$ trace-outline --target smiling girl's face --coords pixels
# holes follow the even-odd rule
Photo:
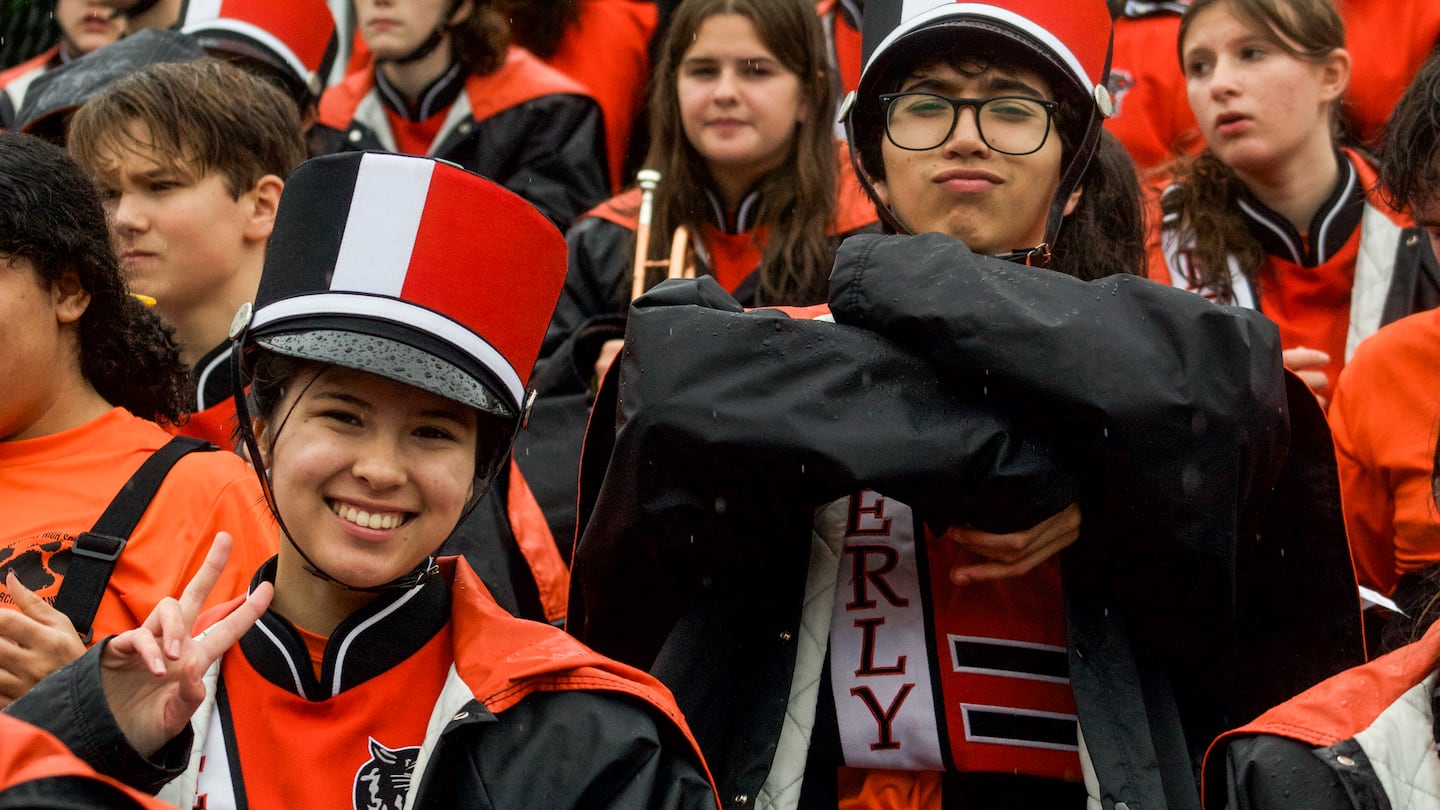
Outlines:
[[[297,374],[269,418],[257,420],[256,430],[284,528],[317,566],[336,579],[357,588],[382,585],[408,573],[437,550],[457,524],[473,491],[477,436],[477,414],[473,409],[413,387],[368,373],[335,366],[311,367]],[[311,590],[335,587],[303,571],[303,561],[290,543],[281,543],[275,608],[294,619],[286,605],[320,602],[307,596]],[[317,632],[327,629],[301,624]]]

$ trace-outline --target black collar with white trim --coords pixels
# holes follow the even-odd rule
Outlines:
[[[425,121],[452,105],[464,90],[466,76],[460,63],[456,62],[446,71],[427,86],[412,104],[385,76],[383,69],[378,65],[374,71],[376,92],[385,106],[408,121],[415,122]]]
[[[1242,193],[1238,204],[1248,228],[1260,243],[1265,253],[1304,267],[1318,266],[1328,261],[1345,246],[1360,224],[1366,203],[1365,191],[1355,168],[1340,152],[1335,152],[1339,175],[1335,188],[1313,217],[1308,230],[1308,238],[1302,236],[1287,219],[1266,206],[1248,193]]]
[[[376,599],[341,622],[327,641],[320,678],[317,682],[305,642],[287,619],[272,610],[267,612],[239,641],[240,650],[254,669],[273,684],[315,702],[326,700],[381,674],[415,654],[450,621],[451,594],[442,577],[430,576],[408,589],[381,593]],[[272,558],[257,572],[250,589],[262,582],[274,582],[277,558]]]
[[[193,374],[196,386],[196,411],[203,411],[230,400],[233,394],[232,375],[230,369],[233,354],[228,340],[212,349],[197,362],[193,369]]]

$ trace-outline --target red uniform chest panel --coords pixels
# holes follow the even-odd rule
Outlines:
[[[422,156],[426,155],[439,133],[449,112],[448,107],[437,112],[426,120],[417,122],[409,121],[389,108],[385,107],[386,118],[395,140],[396,148],[398,153]]]
[[[951,542],[931,537],[926,540],[935,629],[934,644],[939,653],[940,680],[955,769],[963,771],[1009,771],[1076,781],[1081,778],[1078,755],[1076,711],[1068,677],[1068,660],[1059,565],[1053,559],[1023,577],[957,587],[949,582],[949,571],[957,564],[979,562]]]
[[[768,237],[768,227],[761,226],[745,232],[728,234],[708,224],[703,227],[703,237],[705,246],[708,251],[713,275],[727,292],[733,292],[760,264],[762,248]]]
[[[228,709],[226,742],[231,762],[238,761],[246,805],[251,808],[303,807],[310,810],[401,807],[411,779],[420,777],[413,770],[433,707],[440,693],[452,662],[452,634],[447,626],[418,652],[385,673],[323,701],[312,702],[261,677],[237,650],[225,656],[221,675]],[[207,787],[203,768],[196,807],[204,806]]]
[[[1312,267],[1300,266],[1271,255],[1259,270],[1260,310],[1278,325],[1284,347],[1303,347],[1321,350],[1329,354],[1331,361],[1324,369],[1333,388],[1345,360],[1346,340],[1350,322],[1351,296],[1362,228],[1357,228],[1351,238],[1328,262]]]
[[[1069,683],[1059,565],[1050,562],[1025,577],[957,588],[948,576],[962,553],[949,541],[924,536],[908,506],[868,491],[853,496],[837,581],[830,650],[832,684],[846,765],[863,768],[1004,772],[1075,781],[1081,779],[1075,709]]]

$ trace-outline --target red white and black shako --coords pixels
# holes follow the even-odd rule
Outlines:
[[[325,156],[305,162],[290,176],[282,197],[245,341],[285,354],[374,373],[511,420],[520,416],[530,373],[566,273],[566,246],[561,232],[528,202],[492,182],[447,162],[424,157],[368,152]],[[243,309],[234,332],[247,326]]]
[[[187,0],[178,26],[182,32],[192,36],[208,51],[250,59],[266,65],[289,84],[309,95],[301,101],[317,101],[329,77],[337,55],[339,40],[334,16],[325,0]]]
[[[959,2],[955,0],[874,0],[866,3],[862,25],[862,89],[884,71],[885,63],[896,53],[913,44],[919,36],[942,29],[970,29],[1013,39],[1020,45],[1044,56],[1087,96],[1093,96],[1096,87],[1102,87],[1109,52],[1112,21],[1106,0],[999,0],[991,3]],[[1102,116],[1110,112],[1101,108]]]

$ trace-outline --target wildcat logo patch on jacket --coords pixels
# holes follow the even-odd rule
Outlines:
[[[1075,781],[1081,779],[1076,715],[1069,682],[1062,596],[1058,563],[1045,563],[1024,577],[958,587],[950,582],[950,570],[969,559],[956,543],[930,535],[908,506],[870,490],[851,496],[845,521],[819,526],[824,533],[843,532],[829,647],[832,689],[846,766],[865,768],[1010,772]]]
[[[371,759],[357,770],[354,789],[354,810],[401,810],[413,776],[414,768],[420,753],[420,746],[391,749],[371,738],[369,744]]]
[[[66,572],[75,538],[70,535],[57,532],[48,532],[40,536],[24,538],[7,545],[0,546],[0,575],[9,570],[14,570],[21,583],[49,602],[53,602]],[[0,604],[7,604],[13,601],[8,594],[0,594]]]

